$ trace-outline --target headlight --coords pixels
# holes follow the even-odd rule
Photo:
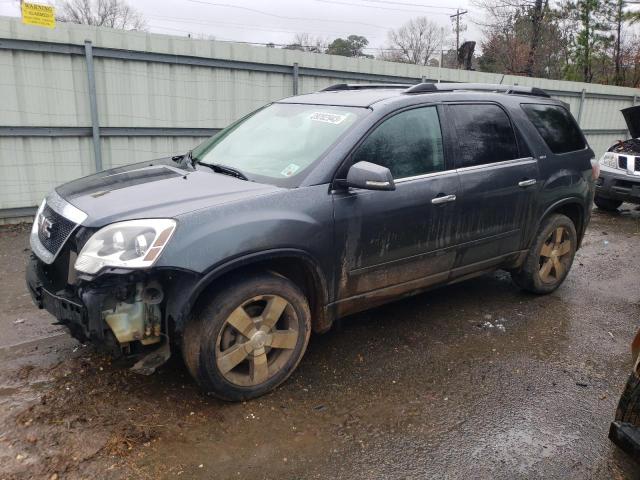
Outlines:
[[[605,166],[611,168],[618,168],[617,159],[616,155],[612,152],[606,152],[602,157],[600,160],[600,165]]]
[[[46,203],[46,197],[41,203],[35,215],[31,233],[36,236],[38,235],[41,219],[41,215],[45,207]]]
[[[171,219],[147,219],[120,222],[109,225],[96,232],[87,242],[78,256],[75,265],[75,269],[81,272],[92,274],[96,273],[104,267],[143,268],[152,266],[158,258],[171,237],[176,226],[176,222]]]

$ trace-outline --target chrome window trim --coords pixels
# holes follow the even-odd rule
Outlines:
[[[416,180],[440,176],[457,173],[455,169],[447,169],[449,170],[444,170],[432,172],[427,173],[413,176],[398,178],[400,179],[394,179],[395,184]]]
[[[496,162],[454,169],[443,170],[419,175],[394,179],[395,184],[409,181],[435,177],[454,173],[479,170],[496,168],[501,166],[516,165],[535,163],[537,160],[533,157],[524,157],[516,159]]]
[[[43,201],[35,216],[30,236],[30,244],[32,252],[41,260],[46,264],[51,264],[55,259],[70,237],[76,230],[80,224],[88,218],[87,214],[69,203],[53,190]],[[46,205],[55,212],[65,218],[73,222],[75,226],[66,237],[57,251],[53,253],[48,251],[41,243],[38,236],[39,228],[39,218]]]
[[[524,157],[516,159],[494,162],[486,164],[475,165],[466,167],[457,168],[456,171],[460,173],[471,171],[497,168],[503,166],[519,165],[526,164],[535,163],[538,161],[533,157]]]

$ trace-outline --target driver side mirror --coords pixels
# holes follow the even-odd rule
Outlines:
[[[395,185],[392,174],[388,168],[372,163],[364,161],[360,161],[352,165],[347,174],[346,185],[350,187],[372,190],[379,190],[390,191],[395,190]]]

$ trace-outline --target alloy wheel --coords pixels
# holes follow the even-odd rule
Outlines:
[[[261,295],[252,298],[239,305],[227,318],[218,336],[216,344],[216,363],[219,370],[227,381],[238,386],[255,386],[265,382],[283,368],[291,356],[298,342],[299,333],[298,322],[294,308],[287,300],[277,295]]]
[[[568,268],[571,259],[572,247],[569,233],[564,227],[560,226],[550,233],[550,234],[543,244],[540,252],[539,271],[539,276],[544,283],[552,283],[559,282],[563,277]]]

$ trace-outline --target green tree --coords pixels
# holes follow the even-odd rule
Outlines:
[[[611,19],[615,17],[614,11],[615,7],[612,0],[579,0],[567,4],[566,8],[569,15],[575,19],[578,24],[578,30],[575,40],[573,55],[576,76],[584,82],[592,82],[594,78],[594,67],[598,64],[602,65],[607,62],[609,56],[607,51],[613,43],[614,35],[610,33]]]
[[[614,0],[614,15],[613,24],[614,22],[616,32],[614,46],[614,85],[622,85],[621,64],[621,43],[622,29],[624,18],[624,0]]]
[[[364,49],[369,43],[365,37],[357,35],[349,35],[347,39],[337,38],[331,42],[327,48],[326,53],[329,54],[351,57],[371,57],[364,53]]]

